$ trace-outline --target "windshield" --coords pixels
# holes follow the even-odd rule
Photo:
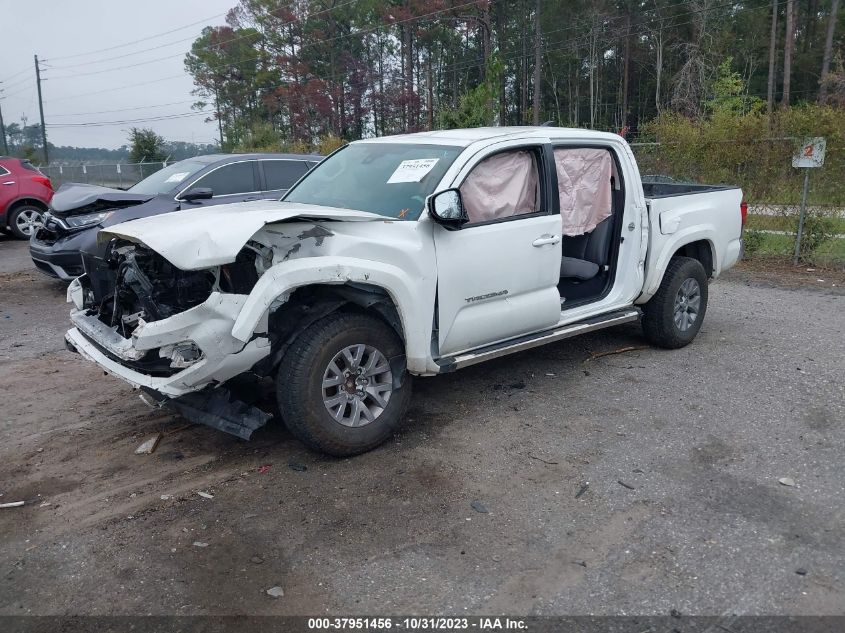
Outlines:
[[[208,165],[204,163],[186,160],[174,163],[154,173],[131,187],[128,191],[134,193],[156,195],[169,192]]]
[[[396,143],[361,143],[348,146],[321,162],[293,189],[282,199],[286,201],[364,211],[396,219],[417,220],[424,207],[425,199],[434,189],[448,168],[463,149],[462,147]]]

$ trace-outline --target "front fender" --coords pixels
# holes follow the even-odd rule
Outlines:
[[[433,315],[432,308],[434,304],[435,278],[413,278],[398,267],[376,261],[340,256],[310,257],[282,262],[268,269],[259,279],[239,313],[232,330],[232,336],[244,342],[250,340],[256,328],[266,316],[272,304],[276,303],[280,298],[285,301],[288,295],[297,288],[314,284],[343,284],[350,282],[370,284],[384,289],[395,303],[405,336],[406,357],[408,369],[417,374],[437,373],[437,367],[431,359],[429,348]]]

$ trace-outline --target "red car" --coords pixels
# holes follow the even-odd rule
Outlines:
[[[43,216],[54,193],[50,180],[27,160],[8,157],[0,157],[0,230],[7,230],[20,239],[28,239],[42,223]]]

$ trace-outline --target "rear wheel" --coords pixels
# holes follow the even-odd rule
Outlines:
[[[647,340],[654,345],[670,349],[677,349],[690,343],[695,337],[700,329],[706,312],[708,295],[707,275],[701,263],[695,259],[684,257],[675,257],[670,262],[657,293],[645,304],[642,325]]]
[[[8,228],[14,236],[20,239],[29,239],[43,224],[43,210],[36,206],[28,204],[24,204],[14,208],[11,212],[8,219]]]
[[[282,416],[291,433],[312,449],[336,456],[350,456],[368,451],[382,443],[396,430],[409,404],[411,392],[411,377],[394,375],[401,369],[389,361],[404,354],[403,344],[393,329],[376,317],[355,313],[334,313],[315,323],[298,336],[282,360],[277,377],[277,399]]]

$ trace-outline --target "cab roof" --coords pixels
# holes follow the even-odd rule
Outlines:
[[[598,139],[609,140],[619,140],[619,135],[580,128],[572,128],[537,126],[503,126],[501,127],[485,127],[431,131],[365,139],[354,143],[412,143],[459,146],[466,147],[476,142],[490,140],[506,140],[510,138],[547,138],[551,136],[558,138],[583,138],[587,136]]]

